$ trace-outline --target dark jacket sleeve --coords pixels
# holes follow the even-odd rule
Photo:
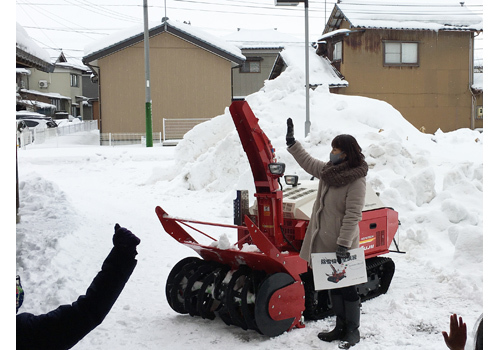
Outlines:
[[[16,339],[17,349],[68,349],[72,347],[86,335],[101,323],[110,310],[123,289],[134,269],[137,262],[133,256],[125,254],[114,247],[103,263],[101,270],[96,276],[87,290],[85,295],[80,296],[77,300],[70,305],[63,305],[46,314],[36,315],[24,313],[16,315]]]

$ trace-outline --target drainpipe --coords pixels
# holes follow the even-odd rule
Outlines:
[[[474,94],[472,91],[473,80],[474,72],[474,36],[473,32],[471,32],[469,40],[469,82],[468,86],[469,90],[471,93],[471,115],[470,126],[471,130],[475,130],[475,101],[476,99]]]
[[[101,134],[103,129],[102,124],[102,119],[101,98],[101,91],[100,74],[100,70],[99,66],[91,65],[90,63],[84,62],[84,64],[88,66],[90,68],[97,78],[98,88],[98,102],[99,110],[98,127]],[[93,113],[92,116],[93,118]]]
[[[243,66],[241,65],[236,65],[238,66],[231,67],[231,101],[234,101],[234,80],[233,73],[234,69],[238,69]]]

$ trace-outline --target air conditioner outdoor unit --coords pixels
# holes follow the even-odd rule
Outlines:
[[[39,83],[39,87],[42,88],[47,88],[48,86],[48,82],[45,80],[40,80]]]

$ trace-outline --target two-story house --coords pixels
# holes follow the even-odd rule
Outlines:
[[[445,132],[461,128],[482,128],[482,107],[478,103],[482,103],[482,90],[474,89],[474,39],[483,29],[482,17],[473,13],[462,3],[440,5],[439,3],[427,4],[417,3],[393,4],[376,4],[340,2],[335,5],[327,22],[322,36],[318,41],[317,54],[328,58],[349,83],[348,87],[339,90],[338,93],[364,96],[385,101],[394,106],[414,126],[428,133],[434,133],[438,128]]]
[[[29,79],[33,70],[37,69],[48,73],[54,71],[55,67],[51,62],[49,53],[38,46],[31,38],[20,24],[16,23],[16,109],[26,109],[22,102],[23,100],[23,96],[22,92],[29,88]],[[43,106],[51,110],[53,106],[49,104],[47,99],[47,104]]]
[[[28,101],[39,101],[43,102],[46,100],[55,107],[54,118],[67,118],[69,114],[75,117],[83,115],[83,109],[87,106],[86,100],[82,92],[82,75],[89,71],[86,66],[68,61],[62,51],[54,64],[55,68],[52,72],[46,72],[36,69],[32,69],[29,78],[29,86],[23,91]]]

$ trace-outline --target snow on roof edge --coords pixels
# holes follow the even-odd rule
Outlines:
[[[334,12],[336,8],[350,24],[355,28],[378,29],[392,29],[433,30],[437,31],[441,30],[456,31],[483,31],[483,19],[482,15],[475,13],[466,6],[461,6],[458,2],[452,1],[438,0],[434,2],[429,2],[428,7],[424,3],[411,0],[403,4],[397,2],[373,3],[352,3],[344,2],[335,4]]]
[[[40,47],[28,34],[24,28],[16,21],[16,47],[49,64],[52,64],[50,56],[48,52]]]
[[[434,23],[426,23],[417,21],[410,21],[400,22],[396,21],[376,20],[364,20],[362,25],[353,25],[353,28],[366,29],[382,29],[405,30],[421,30],[444,31],[483,31],[483,22],[475,25],[467,26],[459,26],[445,25]]]
[[[241,50],[235,46],[200,29],[184,23],[167,19],[167,27],[170,26],[209,45],[238,58],[245,60],[245,56],[241,54]],[[121,31],[119,31],[107,37],[85,46],[83,59],[127,42],[134,38],[139,37],[144,35],[144,29],[143,25],[137,25]],[[150,32],[163,26],[164,26],[164,22],[158,24],[158,20],[150,23],[149,28]]]
[[[310,85],[315,86],[326,84],[330,86],[346,87],[349,85],[348,81],[339,77],[326,58],[316,55],[314,48],[309,47],[310,52],[309,59],[309,69],[310,75],[309,79]],[[296,45],[288,45],[279,55],[283,60],[287,67],[292,67],[299,70],[305,75],[305,61],[303,56],[304,50],[304,46]]]

